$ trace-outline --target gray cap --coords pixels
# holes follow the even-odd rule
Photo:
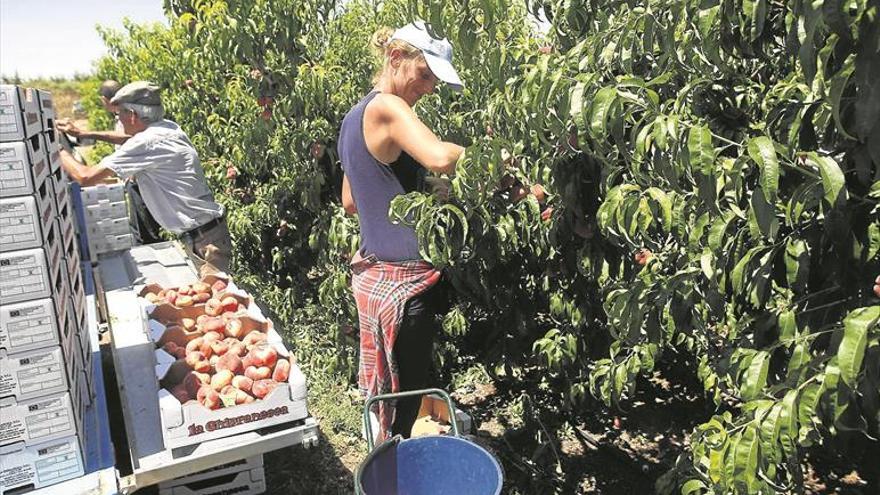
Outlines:
[[[124,86],[118,90],[111,100],[111,104],[116,105],[127,104],[132,104],[152,106],[162,106],[159,87],[148,81],[135,81]]]

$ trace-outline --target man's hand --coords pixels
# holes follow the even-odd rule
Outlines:
[[[82,136],[83,132],[81,129],[76,126],[73,122],[68,119],[63,119],[55,122],[56,128],[60,131],[73,137],[78,138]]]

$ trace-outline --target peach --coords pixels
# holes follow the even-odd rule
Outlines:
[[[271,368],[264,366],[259,367],[255,366],[251,366],[245,370],[245,376],[255,381],[269,378],[271,376],[272,372]]]
[[[189,367],[194,368],[198,362],[206,359],[208,357],[200,351],[191,351],[193,352],[188,352],[185,358],[185,362]]]
[[[223,291],[227,288],[227,284],[225,281],[221,280],[217,280],[211,285],[210,290],[214,293],[218,293]]]
[[[147,293],[144,297],[147,301],[153,304],[157,304],[161,302],[163,298],[159,297],[157,294],[153,293]]]
[[[178,296],[177,292],[174,290],[167,290],[164,297],[165,301],[166,302],[170,304],[174,304]]]
[[[184,286],[180,286],[177,290],[178,295],[184,295],[191,296],[193,293],[191,286],[187,285],[182,285]]]
[[[221,356],[215,355],[213,355],[208,358],[208,362],[210,366],[215,368],[216,364],[219,360]]]
[[[244,332],[244,329],[241,320],[237,318],[230,318],[226,323],[225,334],[231,337],[237,338],[241,338]]]
[[[241,357],[245,355],[247,351],[246,347],[241,341],[237,341],[231,344],[230,344],[229,348],[228,353],[237,355],[237,356]]]
[[[234,374],[229,370],[219,370],[215,375],[211,377],[211,388],[216,391],[220,391],[224,387],[231,384]]]
[[[216,317],[211,318],[207,319],[203,322],[201,328],[204,333],[211,332],[223,333],[225,330],[225,325],[224,321],[220,318]]]
[[[214,331],[207,331],[203,336],[204,340],[208,342],[218,341],[223,340],[224,337],[223,337],[222,333]]]
[[[214,410],[218,409],[222,407],[222,402],[218,393],[214,390],[209,390],[205,395],[203,405],[209,409]]]
[[[192,297],[188,295],[178,295],[177,300],[176,298],[175,305],[178,307],[186,307],[193,306],[194,302]]]
[[[234,354],[227,353],[227,354],[220,356],[215,366],[215,368],[218,372],[224,370],[228,370],[235,374],[240,374],[244,372],[244,367],[241,358]]]
[[[196,329],[196,322],[194,319],[190,318],[182,318],[180,322],[180,323],[184,330],[191,332]]]
[[[238,300],[234,297],[230,296],[227,296],[222,299],[221,304],[223,311],[236,312],[239,308],[239,304]]]
[[[199,315],[196,319],[196,324],[197,328],[200,328],[204,323],[210,316],[209,316],[205,314],[201,314],[203,315]]]
[[[187,352],[191,352],[199,350],[201,346],[204,341],[203,337],[197,337],[187,343],[185,348]]]
[[[212,341],[204,340],[199,348],[199,352],[203,354],[206,359],[210,358],[213,354]]]
[[[255,382],[252,389],[254,397],[261,399],[268,395],[276,388],[278,384],[276,381],[269,379],[262,379]]]
[[[210,299],[211,295],[209,293],[201,292],[200,292],[193,295],[192,296],[194,303],[199,304],[205,303]]]
[[[208,385],[202,385],[198,390],[196,395],[197,399],[200,403],[204,402],[204,399],[209,392],[213,391],[213,389]]]
[[[276,349],[270,345],[263,343],[254,347],[248,355],[253,355],[253,364],[259,366],[274,367],[276,363],[278,356]]]
[[[192,290],[196,293],[209,293],[211,289],[211,286],[203,282],[196,282],[192,284]]]
[[[252,389],[253,379],[246,376],[241,375],[233,376],[232,385],[241,390],[248,392]]]
[[[254,330],[245,335],[242,341],[246,346],[251,346],[267,339],[267,335],[257,330]]]
[[[219,340],[214,341],[210,341],[210,345],[214,354],[220,356],[224,355],[228,350],[229,346],[226,342]]]
[[[291,366],[289,361],[285,359],[279,359],[276,364],[272,375],[272,379],[278,382],[286,382],[288,379],[290,374]]]
[[[222,306],[220,300],[213,298],[209,298],[205,303],[205,314],[209,316],[219,316],[222,312]]]

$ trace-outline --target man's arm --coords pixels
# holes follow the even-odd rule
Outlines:
[[[100,183],[106,179],[115,175],[112,169],[100,165],[92,167],[86,166],[80,163],[66,150],[62,149],[60,152],[61,165],[67,175],[82,186],[91,186]]]
[[[108,142],[116,145],[120,145],[126,142],[131,136],[119,131],[86,131],[81,129],[73,123],[67,120],[56,122],[56,128],[61,131],[71,136],[78,138],[94,139]]]
[[[348,215],[353,215],[357,214],[357,208],[354,201],[351,191],[350,185],[346,174],[343,176],[342,191],[341,195],[342,197],[343,208]]]

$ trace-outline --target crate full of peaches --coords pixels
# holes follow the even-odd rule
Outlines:
[[[249,295],[238,289],[226,278],[212,275],[192,284],[173,288],[148,285],[141,290],[147,329],[155,346],[155,369],[159,387],[158,398],[166,447],[178,447],[282,423],[296,421],[307,417],[305,378],[270,321],[265,317]]]

